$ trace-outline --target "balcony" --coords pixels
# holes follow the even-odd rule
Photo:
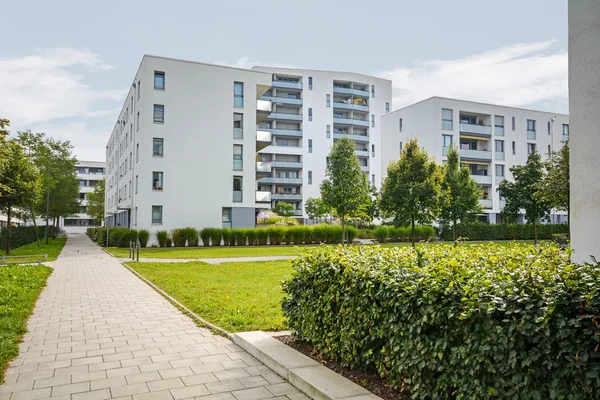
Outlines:
[[[272,167],[271,163],[269,162],[264,162],[258,161],[256,167],[256,172],[264,174],[265,173],[271,173]]]
[[[243,129],[241,128],[233,128],[233,138],[236,139],[243,139]]]
[[[302,121],[304,116],[300,113],[295,113],[277,112],[273,112],[268,115],[267,119],[289,120],[292,121]]]
[[[267,128],[259,128],[261,131],[270,132],[272,135],[290,137],[301,137],[304,135],[303,134],[302,130],[277,129]]]
[[[491,185],[492,183],[492,177],[487,175],[473,175],[472,173],[471,177],[477,184],[484,185]]]
[[[501,161],[505,160],[505,153],[503,152],[495,152],[495,160]]]
[[[270,177],[266,177],[258,180],[259,184],[263,185],[264,184],[266,185],[271,184],[282,184],[301,185],[302,183],[302,178],[290,178]]]
[[[369,92],[366,90],[349,88],[334,86],[333,89],[333,93],[352,95],[363,97],[369,97]]]
[[[272,110],[272,103],[269,101],[262,100],[258,99],[257,102],[256,117],[256,122],[257,124],[265,120],[270,114]]]
[[[302,195],[300,194],[294,194],[274,193],[276,194],[272,194],[272,199],[275,200],[282,200],[297,201],[301,201],[302,199]]]
[[[491,126],[487,125],[472,124],[461,122],[459,128],[461,133],[465,133],[472,134],[477,136],[490,137],[491,135]]]
[[[257,151],[259,151],[272,144],[272,139],[271,132],[262,130],[257,130],[256,143],[257,141]]]
[[[260,100],[266,100],[276,104],[297,105],[301,106],[303,104],[303,100],[298,98],[278,97],[267,96],[263,96]]]
[[[354,110],[368,112],[370,108],[366,105],[351,104],[342,102],[334,101],[333,103],[333,107],[337,109]]]
[[[334,124],[351,125],[364,127],[368,127],[369,126],[369,122],[368,120],[353,118],[338,118],[334,117],[333,120]]]
[[[298,169],[302,169],[304,163],[300,162],[296,162],[280,161],[271,161],[271,167],[274,168],[279,168]]]
[[[370,156],[369,151],[365,149],[366,150],[357,150],[359,149],[355,150],[355,154],[359,157],[368,157]]]
[[[273,81],[272,82],[272,86],[275,88],[282,88],[297,89],[302,90],[303,86],[301,82],[290,81],[280,80],[275,80]]]
[[[233,202],[242,202],[243,197],[243,193],[242,191],[234,190],[233,193]]]
[[[465,149],[460,149],[460,159],[463,160],[484,161],[491,162],[492,158],[492,152],[490,151],[477,150]]]
[[[345,137],[346,137],[351,140],[358,142],[369,142],[369,136],[365,135],[345,134],[339,133],[335,133],[334,131],[333,135],[333,139],[341,139]]]
[[[303,215],[302,210],[293,210],[293,214],[291,215],[296,216],[301,216]]]
[[[271,192],[267,191],[256,191],[255,195],[257,196],[255,198],[257,203],[270,203],[271,201]]]
[[[498,136],[504,136],[504,126],[495,126],[495,135]]]
[[[364,166],[366,165],[361,165],[361,171],[365,172],[369,172],[369,167],[368,165]]]
[[[491,209],[493,208],[493,204],[492,200],[480,199],[479,202],[482,207],[482,208],[487,209]]]
[[[536,131],[532,130],[527,130],[527,139],[535,140],[536,138]]]

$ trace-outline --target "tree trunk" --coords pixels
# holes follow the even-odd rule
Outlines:
[[[11,207],[10,202],[7,208],[7,235],[6,254],[10,255],[11,234]]]
[[[456,225],[456,219],[454,219],[453,222],[453,238],[455,242],[457,240]]]
[[[570,221],[571,217],[570,212],[570,207],[566,209],[568,218],[567,223],[567,238],[570,242]]]
[[[534,219],[533,224],[534,241],[534,245],[538,244],[537,243],[537,223],[536,219]]]
[[[35,219],[35,215],[33,205],[31,202],[30,206],[30,210],[35,231],[38,248],[41,247],[41,241],[40,243],[39,233],[37,228],[37,224]]]
[[[414,249],[415,245],[415,219],[413,215],[411,218],[411,224],[412,230],[411,234],[412,246]]]

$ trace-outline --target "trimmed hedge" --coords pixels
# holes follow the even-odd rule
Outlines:
[[[378,226],[373,232],[374,238],[380,243],[385,243],[386,241],[395,242],[410,242],[412,233],[411,227],[398,227]],[[428,241],[435,238],[435,230],[432,226],[415,226],[415,241]]]
[[[129,247],[130,241],[137,242],[138,238],[138,231],[131,229],[120,227],[110,228],[108,236],[109,244],[106,243],[107,238],[105,227],[100,227],[98,228],[88,228],[86,231],[87,235],[101,246],[118,247]]]
[[[310,343],[327,357],[338,360],[345,366],[374,369],[394,387],[408,389],[414,399],[597,399],[600,388],[600,264],[573,265],[569,254],[550,242],[537,247],[517,245],[431,246],[419,248],[344,247],[304,250],[294,262],[295,275],[284,283],[283,311],[295,336]]]
[[[457,237],[469,240],[531,240],[534,238],[533,233],[533,224],[490,224],[477,222],[469,224],[457,224]],[[537,238],[542,240],[551,239],[553,234],[564,234],[568,233],[568,224],[537,224]],[[448,241],[453,241],[452,226],[443,226],[440,232],[440,239]]]
[[[146,247],[149,239],[149,231],[144,229],[142,229],[138,231],[138,239],[140,243],[140,246],[144,248]]]
[[[19,227],[11,227],[11,250],[31,243],[36,242],[36,231],[34,226],[23,226]],[[5,250],[7,245],[8,235],[8,229],[3,227],[0,231],[0,249]],[[54,226],[49,226],[49,238],[55,239],[59,232],[59,228]],[[45,225],[41,226],[38,226],[37,229],[40,240],[45,239]]]

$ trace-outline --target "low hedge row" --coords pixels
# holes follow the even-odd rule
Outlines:
[[[22,246],[35,242],[37,240],[36,235],[36,227],[32,226],[22,226],[20,227],[12,227],[11,232],[11,249],[15,249]],[[3,227],[0,231],[0,249],[6,249],[8,237],[8,229]],[[53,239],[56,238],[59,232],[59,228],[54,226],[49,226],[49,237]],[[37,229],[40,240],[45,238],[45,225],[41,226],[37,226]]]
[[[373,232],[373,237],[380,243],[385,243],[386,241],[395,242],[411,242],[412,232],[411,227],[400,227],[378,226]],[[415,226],[415,237],[416,241],[427,241],[435,238],[435,229],[430,226]]]
[[[573,265],[570,261],[570,253],[548,243],[538,247],[485,245],[475,246],[430,246],[421,248],[340,247],[305,250],[293,263],[296,272],[284,285],[283,310],[293,334],[300,339],[308,341],[327,357],[338,360],[345,366],[375,369],[394,387],[408,389],[413,399],[596,399],[600,391],[600,264]]]
[[[130,241],[136,242],[138,239],[138,232],[137,230],[120,227],[109,228],[108,239],[108,244],[107,241],[106,227],[101,227],[97,228],[87,228],[87,235],[93,240],[102,246],[117,247],[129,247]],[[145,233],[141,235],[143,240]],[[146,244],[148,239],[146,237]],[[149,238],[149,231],[148,236]]]
[[[533,240],[533,224],[490,224],[477,222],[468,224],[457,224],[457,236],[469,240]],[[568,233],[568,224],[537,224],[537,239],[552,239],[552,234],[564,234]],[[443,226],[439,234],[440,239],[449,241],[453,240],[452,226]]]

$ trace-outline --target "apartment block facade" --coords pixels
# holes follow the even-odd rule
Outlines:
[[[416,139],[438,163],[443,164],[446,160],[446,155],[450,147],[454,145],[459,148],[461,164],[469,168],[472,177],[482,189],[480,203],[485,213],[479,217],[483,222],[498,223],[502,221],[501,212],[506,201],[497,192],[498,185],[503,179],[512,180],[510,167],[525,164],[528,156],[533,150],[537,150],[545,160],[551,152],[559,150],[568,137],[569,131],[569,119],[567,115],[437,97],[433,97],[428,99],[389,113],[382,117],[382,167],[384,174],[389,163],[399,158],[404,143],[412,138]],[[550,222],[559,223],[568,221],[566,213],[552,210]]]
[[[304,202],[308,197],[319,197],[319,185],[324,176],[327,156],[335,140],[346,134],[355,141],[364,172],[378,186],[381,181],[380,143],[381,139],[380,117],[390,109],[392,82],[357,74],[258,67],[250,70],[144,55],[106,148],[107,171],[106,200],[107,224],[154,231],[185,227],[254,227],[258,213],[271,209],[279,200],[293,204],[296,218],[304,218]]]
[[[79,212],[72,216],[65,218],[60,221],[61,226],[67,233],[83,233],[88,227],[99,226],[98,221],[94,220],[87,212],[87,196],[94,191],[96,184],[105,177],[105,163],[98,161],[79,161],[75,171],[79,184],[79,194],[80,208]]]

